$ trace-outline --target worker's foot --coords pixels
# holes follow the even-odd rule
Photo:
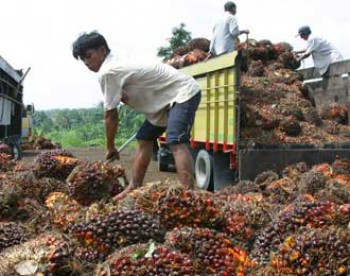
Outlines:
[[[130,184],[124,189],[126,190],[122,190],[124,191],[116,195],[113,199],[113,200],[118,201],[124,198],[124,196],[125,198],[127,194],[133,190],[137,188],[134,185]]]

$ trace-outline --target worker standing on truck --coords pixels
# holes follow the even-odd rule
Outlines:
[[[235,3],[230,1],[224,4],[225,15],[215,24],[213,30],[213,34],[210,45],[209,54],[212,56],[217,56],[234,51],[236,46],[237,42],[239,42],[238,36],[242,34],[249,34],[249,30],[239,30],[236,17],[237,8]]]
[[[153,143],[166,129],[167,133],[167,142],[174,156],[179,182],[189,188],[193,188],[194,177],[194,168],[192,156],[188,148],[190,133],[194,120],[195,114],[201,98],[200,87],[193,78],[178,71],[169,65],[160,63],[153,66],[131,66],[118,63],[114,58],[104,37],[97,32],[80,35],[73,44],[73,56],[83,61],[90,70],[97,73],[104,99],[106,137],[107,143],[106,160],[113,158],[119,159],[119,154],[113,143],[118,129],[118,105],[122,102],[132,108],[143,113],[146,119],[138,131],[136,137],[138,145],[132,171],[132,178],[127,188],[120,194],[115,197],[117,201],[130,191],[141,186],[153,153]]]
[[[311,37],[312,32],[309,26],[303,26],[299,28],[297,37],[298,36],[307,42],[307,48],[303,50],[294,52],[299,60],[302,60],[312,55],[314,65],[318,70],[321,76],[326,76],[329,68],[329,64],[342,60],[343,58],[341,54],[330,42],[325,39],[318,37]]]

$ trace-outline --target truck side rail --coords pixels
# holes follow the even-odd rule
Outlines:
[[[315,101],[316,107],[321,107],[324,103],[337,102],[344,104],[348,109],[350,114],[350,80],[349,76],[350,72],[350,60],[346,60],[337,62],[330,65],[329,70],[326,76],[322,77],[318,72],[316,68],[308,68],[297,71],[302,74],[304,79],[305,84],[307,85],[309,90],[309,94]]]

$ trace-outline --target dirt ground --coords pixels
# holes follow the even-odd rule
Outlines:
[[[67,150],[71,152],[74,156],[80,159],[90,161],[94,161],[103,160],[105,152],[104,148],[68,148]],[[145,179],[145,183],[149,182],[158,181],[164,181],[167,179],[176,180],[176,173],[160,172],[158,170],[158,166],[157,162],[152,161],[148,169]],[[121,155],[120,161],[115,161],[111,164],[121,164],[125,170],[127,175],[128,179],[130,179],[132,165],[134,153],[134,149],[124,149]],[[40,151],[24,151],[21,162],[28,163],[32,162],[37,155],[40,154]]]

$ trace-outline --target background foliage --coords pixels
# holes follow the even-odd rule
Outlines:
[[[34,135],[38,136],[42,136],[55,142],[61,143],[64,148],[71,147],[82,147],[105,146],[104,110],[101,104],[93,108],[75,109],[61,109],[45,111],[36,111],[34,115]],[[143,115],[123,105],[119,113],[119,128],[116,140],[116,145],[120,145],[127,139],[135,133],[142,123],[144,119]]]

